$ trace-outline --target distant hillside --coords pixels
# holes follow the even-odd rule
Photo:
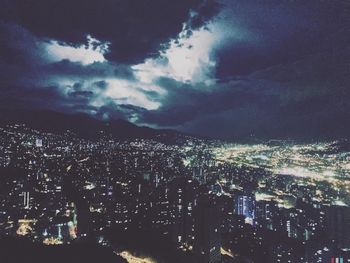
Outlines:
[[[184,137],[185,135],[179,132],[172,130],[154,129],[146,127],[140,127],[124,120],[119,120],[103,121],[92,117],[86,114],[68,114],[50,111],[36,111],[14,110],[0,110],[0,127],[9,124],[26,124],[27,126],[38,130],[55,133],[61,133],[69,130],[82,137],[89,138],[98,138],[102,131],[118,139],[144,138],[153,139],[159,138],[172,141],[178,137]]]

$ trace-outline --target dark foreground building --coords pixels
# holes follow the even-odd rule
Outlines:
[[[333,243],[336,248],[343,248],[350,249],[350,208],[343,206],[330,206],[327,211],[327,226],[328,234]]]
[[[195,231],[194,254],[195,258],[194,262],[199,263],[216,263],[221,261],[221,254],[220,250],[221,246],[220,229],[220,213],[219,208],[215,201],[211,199],[209,195],[204,195],[199,198],[198,205],[195,212]]]

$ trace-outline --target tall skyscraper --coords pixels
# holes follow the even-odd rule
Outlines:
[[[220,225],[220,210],[218,206],[215,201],[211,199],[208,195],[204,195],[199,198],[198,205],[195,212],[195,234],[194,249],[195,263],[216,263],[221,261],[221,254],[220,250],[221,248]]]
[[[188,178],[182,177],[184,178],[177,178],[172,181],[170,185],[170,201],[173,213],[173,223],[172,232],[173,240],[180,245],[191,246],[193,242],[193,238],[194,234],[193,231],[194,227],[193,216],[193,208],[196,201],[197,196],[195,191],[198,186],[198,182],[192,180]]]
[[[30,193],[27,191],[23,192],[22,191],[23,201],[23,205],[25,209],[30,209]]]
[[[256,204],[255,197],[252,195],[236,195],[235,198],[235,206],[234,210],[235,214],[241,215],[245,216],[245,220],[247,224],[248,223],[252,225],[254,224],[255,216],[255,202]]]
[[[326,215],[328,235],[332,241],[336,248],[350,248],[350,208],[343,206],[330,206],[327,211]]]

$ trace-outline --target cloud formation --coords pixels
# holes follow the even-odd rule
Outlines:
[[[349,118],[350,107],[349,74],[348,59],[350,55],[347,13],[350,9],[347,1],[338,0],[330,2],[312,0],[307,2],[270,0],[266,1],[248,0],[244,1],[186,0],[173,1],[155,0],[144,1],[130,0],[69,1],[39,0],[0,0],[0,38],[0,100],[2,107],[51,109],[66,112],[84,112],[103,119],[123,118],[138,124],[177,129],[206,136],[233,139],[256,137],[261,138],[331,138],[348,136],[350,127],[345,120]]]
[[[1,15],[5,20],[20,24],[38,37],[57,40],[68,45],[78,46],[89,43],[88,35],[104,43],[110,43],[109,51],[106,55],[109,60],[124,63],[131,63],[140,62],[147,57],[158,54],[163,45],[171,38],[175,38],[182,29],[184,22],[188,22],[186,30],[190,32],[202,26],[217,12],[219,5],[213,0],[185,0],[171,1],[155,0],[149,1],[127,0],[77,0],[73,1],[67,0],[56,1],[52,0],[30,0],[26,1],[16,0],[10,1],[2,0],[2,10]]]

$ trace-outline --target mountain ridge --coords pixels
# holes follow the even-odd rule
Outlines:
[[[62,133],[69,130],[84,138],[96,139],[102,131],[118,139],[128,139],[137,138],[150,139],[155,138],[158,136],[165,135],[168,137],[179,137],[190,136],[178,131],[167,129],[155,129],[144,126],[139,126],[122,119],[114,119],[106,121],[96,118],[87,114],[81,113],[70,114],[48,110],[12,110],[4,109],[0,111],[0,126],[12,124],[24,124],[31,128],[47,132],[58,133]]]

